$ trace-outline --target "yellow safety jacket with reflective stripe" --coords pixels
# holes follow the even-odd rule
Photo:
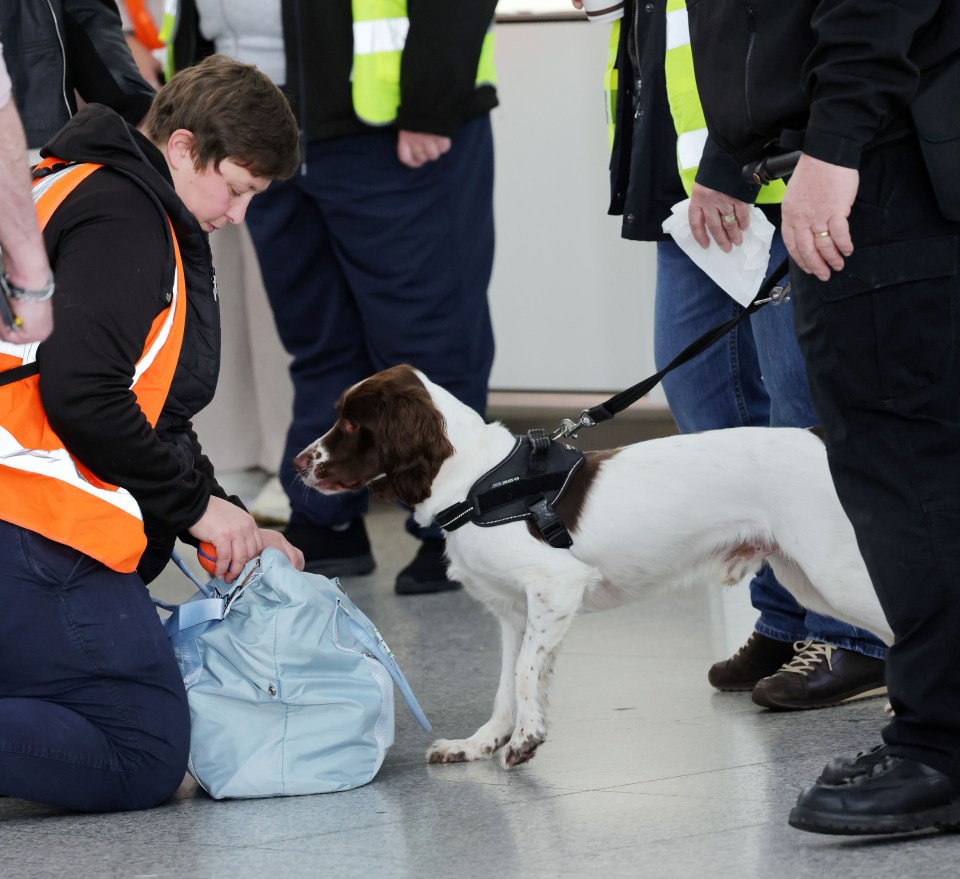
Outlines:
[[[134,572],[147,544],[140,507],[127,490],[100,480],[67,450],[52,428],[41,403],[38,374],[0,387],[0,518],[78,550],[118,572]],[[155,426],[167,397],[180,355],[187,309],[180,248],[173,233],[176,272],[170,305],[155,318],[136,366],[130,390],[151,426]],[[102,166],[97,164],[76,164],[35,181],[33,193],[41,229],[74,188]],[[38,344],[17,345],[0,342],[0,371],[35,362]],[[63,164],[57,159],[46,159],[40,166]]]
[[[666,0],[666,34],[665,77],[667,96],[678,137],[677,146],[678,170],[688,196],[691,192],[707,137],[707,128],[697,88],[692,57],[685,0]],[[769,185],[761,187],[756,202],[761,203],[780,203],[786,187],[783,181],[776,181]]]
[[[616,66],[618,55],[621,30],[621,19],[616,19],[612,24],[608,47],[608,58],[604,81],[606,117],[609,148],[613,149],[617,120],[617,105],[619,82],[619,72]]]
[[[351,76],[354,113],[364,123],[375,126],[387,125],[395,121],[400,103],[400,82],[401,60],[409,26],[406,0],[352,0],[353,30],[353,67]],[[494,62],[494,37],[492,21],[482,44],[475,85],[496,85]]]

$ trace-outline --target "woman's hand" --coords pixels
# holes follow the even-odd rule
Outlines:
[[[237,578],[248,561],[260,554],[264,545],[261,530],[251,515],[241,508],[219,497],[211,496],[205,514],[187,531],[195,538],[215,545],[217,560],[214,576],[231,583]]]
[[[304,569],[305,561],[303,554],[299,549],[294,546],[279,532],[268,529],[261,529],[260,532],[264,548],[270,547],[278,550],[284,553],[293,566],[298,570],[302,571]]]

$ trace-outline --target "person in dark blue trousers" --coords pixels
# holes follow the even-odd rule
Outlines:
[[[78,811],[135,810],[160,805],[176,791],[186,772],[191,733],[188,700],[174,653],[145,587],[166,567],[177,539],[216,546],[217,574],[230,581],[267,546],[278,549],[300,570],[304,557],[278,533],[260,528],[238,499],[228,497],[192,431],[191,418],[214,397],[219,366],[219,310],[208,232],[242,220],[252,197],[299,166],[298,129],[288,102],[269,79],[252,67],[218,55],[174,78],[156,97],[139,132],[106,105],[88,104],[41,150],[45,158],[34,171],[33,199],[56,284],[52,299],[56,331],[40,344],[5,342],[0,351],[0,762],[0,793]]]
[[[370,374],[397,363],[411,363],[474,409],[484,413],[494,346],[486,292],[493,260],[494,236],[492,205],[493,153],[490,119],[486,115],[466,123],[445,155],[428,166],[411,170],[396,159],[396,132],[375,132],[310,143],[306,151],[307,174],[271,186],[249,209],[247,219],[281,340],[293,359],[294,409],[279,476],[293,507],[286,536],[305,551],[307,563],[326,575],[367,573],[373,566],[368,552],[350,553],[368,507],[367,491],[335,496],[306,491],[298,482],[292,458],[331,427],[335,418],[334,403],[345,389]],[[422,530],[409,518],[407,530],[424,540],[427,551],[443,552],[439,529]],[[425,592],[432,583],[447,584],[442,569],[409,579],[408,589]],[[327,533],[334,538],[329,552],[316,545]]]
[[[375,566],[364,522],[368,492],[331,497],[305,491],[291,465],[295,456],[334,424],[336,400],[349,386],[383,368],[408,362],[483,415],[495,347],[486,292],[493,264],[493,147],[489,113],[497,104],[493,65],[494,0],[457,5],[444,0],[376,2],[286,0],[266,6],[254,0],[179,0],[172,54],[175,67],[186,66],[213,49],[259,67],[285,89],[297,114],[305,150],[300,174],[273,186],[248,214],[248,224],[281,340],[292,359],[293,414],[278,472],[292,509],[285,535],[305,553],[307,569],[330,576],[363,575]],[[460,585],[447,579],[442,531],[417,527],[410,517],[406,529],[421,540],[415,559],[396,576],[398,594],[446,591]]]
[[[189,748],[189,713],[179,669],[144,582],[135,572],[121,575],[77,550],[0,519],[0,555],[5,560],[1,591],[5,608],[0,618],[0,655],[3,665],[3,697],[0,701],[0,790],[4,794],[81,811],[135,810],[154,806],[169,798],[183,779]]]

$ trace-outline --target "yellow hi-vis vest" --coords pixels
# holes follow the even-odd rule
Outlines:
[[[164,0],[162,17],[157,39],[165,46],[164,61],[164,74],[167,81],[177,72],[174,63],[174,39],[179,19],[179,0]]]
[[[612,24],[608,47],[608,57],[604,83],[604,89],[606,97],[605,105],[609,148],[612,150],[614,141],[617,121],[617,104],[619,81],[619,72],[616,66],[618,56],[621,28],[621,19],[617,18]]]
[[[352,0],[353,30],[353,67],[351,75],[354,112],[362,122],[375,126],[385,126],[395,121],[400,101],[400,82],[401,60],[409,26],[406,0]],[[493,26],[492,21],[482,43],[476,78],[476,85],[495,85]]]
[[[685,191],[690,195],[707,138],[707,128],[697,88],[692,57],[685,0],[666,0],[666,36],[665,75],[667,96],[678,137],[677,146],[678,169]],[[779,180],[761,188],[756,201],[760,203],[781,203],[785,190],[785,184]]]
[[[118,572],[134,572],[146,546],[142,515],[134,498],[124,489],[102,481],[71,454],[51,427],[42,406],[39,388],[40,375],[34,375],[0,387],[0,518],[78,550]],[[150,426],[155,426],[172,382],[182,345],[186,312],[186,298],[181,257],[174,233],[176,272],[170,305],[155,318],[136,366],[131,389]],[[33,193],[41,229],[74,188],[102,165],[78,164],[35,181]],[[35,362],[38,345],[0,343],[0,371]],[[49,158],[40,164],[48,167],[61,162]]]

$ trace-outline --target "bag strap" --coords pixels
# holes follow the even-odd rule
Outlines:
[[[39,364],[36,360],[31,363],[8,369],[0,372],[0,386],[2,386],[39,374]],[[0,293],[0,302],[5,303],[6,299]]]
[[[195,639],[224,618],[228,608],[228,599],[220,595],[214,587],[201,581],[189,568],[175,549],[171,554],[172,560],[193,583],[206,598],[177,604],[173,604],[151,596],[151,600],[155,606],[170,612],[171,616],[161,622],[173,646]]]
[[[344,607],[343,603],[338,601],[338,605],[343,612],[355,637],[384,667],[393,680],[401,694],[408,709],[421,728],[427,732],[432,731],[432,726],[426,717],[406,679],[399,667],[392,653],[380,634],[374,627],[376,638],[363,626],[352,618],[348,610]]]

